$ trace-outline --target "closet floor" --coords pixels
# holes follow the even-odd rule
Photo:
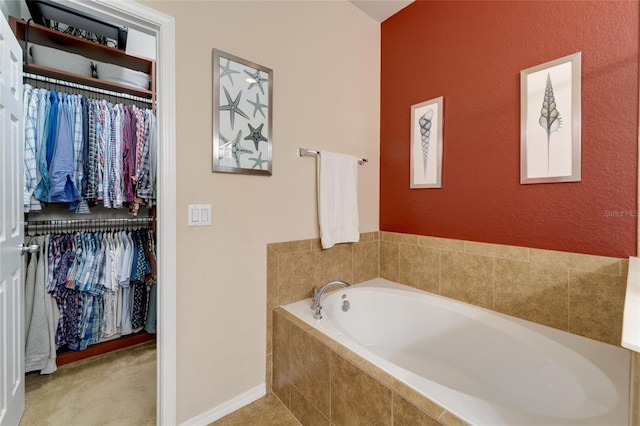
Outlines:
[[[26,405],[20,426],[42,425],[53,426],[62,425],[76,426],[111,425],[115,426],[156,425],[156,343],[153,341],[64,365],[51,375],[41,375],[36,372],[27,374],[25,382],[26,394]]]

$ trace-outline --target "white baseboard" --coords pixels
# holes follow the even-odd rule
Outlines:
[[[226,402],[208,411],[190,419],[182,423],[181,426],[205,426],[249,404],[266,395],[266,384],[262,383],[254,388],[249,390]]]

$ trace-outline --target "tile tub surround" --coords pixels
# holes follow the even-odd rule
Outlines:
[[[466,423],[356,354],[309,326],[282,308],[276,308],[273,312],[274,337],[273,346],[273,392],[303,425],[392,425],[396,426],[423,425],[462,425]]]
[[[317,415],[317,406],[308,404],[303,392],[307,379],[292,385],[288,378],[283,382],[282,369],[274,373],[276,364],[283,362],[283,354],[274,353],[272,343],[277,337],[273,329],[272,312],[276,307],[310,297],[313,286],[320,286],[333,279],[343,279],[353,284],[380,277],[558,329],[615,345],[620,345],[628,260],[598,256],[389,232],[362,233],[360,243],[341,244],[322,251],[319,239],[313,239],[267,244],[267,337],[266,380],[268,392],[273,390],[289,409],[307,413],[311,416]],[[408,419],[406,424],[438,424],[450,415],[425,408],[412,399],[392,391],[394,419]],[[350,358],[341,351],[315,362],[323,364]],[[636,392],[640,382],[640,362],[635,355],[635,367],[632,377]],[[366,371],[378,369],[360,361],[351,359],[351,363]],[[316,424],[323,424],[327,417],[323,414]],[[321,402],[324,409],[332,401]],[[373,376],[381,382],[379,371]],[[385,385],[391,389],[402,385]],[[346,373],[354,372],[347,367]]]
[[[380,277],[544,325],[615,345],[620,346],[628,259],[623,259],[537,249],[387,232],[380,232]]]
[[[267,244],[267,340],[266,375],[267,391],[270,391],[272,359],[272,310],[276,307],[311,297],[314,286],[319,288],[331,280],[344,280],[352,284],[363,282],[379,276],[379,232],[361,233],[359,243],[340,244],[326,250],[322,250],[320,239],[313,239]]]

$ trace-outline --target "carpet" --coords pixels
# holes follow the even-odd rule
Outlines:
[[[41,375],[36,372],[27,374],[25,382],[26,398],[26,406],[20,426],[99,426],[106,425],[121,426],[156,425],[156,346],[155,342],[148,342],[62,366],[52,375]]]

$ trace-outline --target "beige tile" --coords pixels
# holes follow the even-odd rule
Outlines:
[[[570,332],[615,345],[619,345],[621,340],[623,312],[626,289],[626,278],[617,276],[577,271],[571,270],[570,275],[569,313],[570,311],[569,328]]]
[[[320,238],[316,238],[311,240],[310,241],[311,245],[311,249],[323,250],[322,249],[322,245],[321,240]]]
[[[465,241],[461,240],[427,236],[418,236],[418,245],[436,249],[448,250],[451,251],[464,252],[465,246]]]
[[[316,408],[327,417],[329,416],[330,390],[330,379],[329,375],[330,367],[330,359],[331,351],[319,341],[309,334],[295,327],[291,328],[291,382],[308,401],[312,401]]]
[[[442,424],[432,417],[422,411],[396,393],[393,394],[393,426],[438,426]]]
[[[320,251],[320,280],[317,286],[321,286],[332,280],[342,280],[352,284],[353,280],[353,244],[338,244],[329,249]]]
[[[317,409],[312,402],[308,401],[298,390],[295,386],[292,386],[291,405],[291,411],[296,418],[302,425],[309,426],[329,426],[330,424],[329,419]]]
[[[465,251],[468,253],[476,254],[514,260],[527,261],[529,260],[529,248],[523,247],[505,245],[486,243],[469,241],[465,241]]]
[[[331,355],[331,422],[336,426],[350,426],[391,425],[391,390],[369,376],[355,365],[336,354]]]
[[[311,250],[313,248],[311,246],[312,240],[296,240],[298,241],[281,242],[268,244],[268,248],[273,249],[276,253],[281,254],[291,253]]]
[[[495,278],[495,310],[507,314],[566,331],[568,327],[568,274],[566,268],[550,265],[541,265],[502,259],[496,259]]]
[[[273,358],[272,387],[274,394],[288,407],[290,407],[290,371],[291,363],[290,340],[290,323],[281,315],[282,309],[274,309],[273,328],[274,335],[273,338]]]
[[[412,245],[400,244],[399,249],[399,273],[398,282],[430,292],[438,294],[440,292],[439,283],[439,264],[440,252],[434,249]]]
[[[366,242],[379,241],[380,237],[379,236],[379,232],[375,232],[361,233],[360,236],[360,243]]]
[[[411,234],[396,233],[388,232],[381,232],[381,241],[401,243],[405,244],[416,245],[418,244],[418,236]]]
[[[399,262],[399,243],[380,241],[380,277],[397,282],[399,278],[398,272]]]
[[[530,262],[538,264],[543,264],[560,266],[588,272],[594,272],[611,275],[620,275],[621,272],[620,259],[616,258],[566,252],[536,249],[530,249]]]
[[[361,242],[353,245],[353,283],[355,284],[375,278],[379,276],[379,244],[377,240],[375,241],[365,242]]]
[[[307,332],[311,335],[332,351],[336,353],[355,364],[358,365],[363,362],[364,362],[364,358],[342,345],[326,335],[322,332],[316,329],[313,329]]]
[[[278,306],[273,298],[267,298],[267,319],[266,317],[267,332],[266,353],[268,354],[272,353],[272,327],[273,317],[272,313],[273,309]]]
[[[622,276],[626,278],[628,276],[629,260],[627,259],[620,259],[620,276]]]
[[[279,257],[278,253],[274,250],[268,246],[267,251],[267,298],[275,298],[277,301],[278,293],[278,265]]]
[[[283,305],[310,297],[313,287],[317,285],[319,281],[319,251],[313,250],[303,252],[284,254],[280,255],[279,260],[279,302]]]
[[[282,308],[276,308],[276,310],[280,316],[287,320],[291,325],[300,329],[307,332],[315,330],[315,328],[296,316]]]
[[[442,295],[489,309],[493,309],[493,297],[494,259],[489,257],[457,252],[442,251],[440,263],[440,287]]]
[[[369,361],[364,361],[358,364],[358,367],[376,380],[380,382],[384,385],[390,388],[411,403],[423,411],[436,418],[445,410],[434,402],[420,393],[389,374]]]
[[[459,418],[453,414],[449,412],[446,412],[442,414],[442,415],[439,419],[441,423],[442,424],[448,426],[467,426],[470,424]]]
[[[272,393],[267,395],[211,424],[215,426],[230,426],[249,425],[272,426],[297,426],[300,424],[279,400]]]
[[[268,247],[267,250],[267,310],[266,308],[267,316],[267,346],[266,351],[268,355],[272,352],[272,310],[279,305],[278,288],[278,254],[272,248]]]
[[[273,360],[273,355],[270,353],[266,355],[265,375],[266,391],[268,393],[272,392],[272,382]]]

